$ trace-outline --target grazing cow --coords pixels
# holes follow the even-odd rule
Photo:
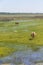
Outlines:
[[[20,24],[18,23],[20,22],[15,22],[16,25]]]
[[[32,31],[31,36],[33,39],[36,35],[36,33],[34,32],[33,33]]]

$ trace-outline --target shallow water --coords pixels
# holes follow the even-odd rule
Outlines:
[[[37,51],[32,51],[32,49],[29,49],[20,51],[20,50],[7,57],[0,59],[0,63],[7,63],[18,64],[16,65],[20,64],[31,65],[35,65],[35,63],[39,62],[43,62],[43,47],[41,48]]]

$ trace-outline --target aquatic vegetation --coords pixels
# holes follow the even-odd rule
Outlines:
[[[0,57],[3,57],[7,56],[12,53],[16,51],[14,48],[2,47],[0,47]]]

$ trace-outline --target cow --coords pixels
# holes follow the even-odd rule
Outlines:
[[[16,25],[20,24],[18,23],[20,22],[15,22]]]
[[[36,34],[36,32],[32,32],[31,35],[32,38],[35,38]]]

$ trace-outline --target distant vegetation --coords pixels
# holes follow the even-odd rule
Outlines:
[[[7,16],[3,17],[5,16],[0,16],[0,21],[11,21],[15,19],[12,17],[8,17],[10,16],[6,17]]]
[[[12,13],[0,12],[0,21],[6,21],[19,20],[23,20],[26,19],[24,20],[30,19],[39,18],[43,18],[43,13]]]

